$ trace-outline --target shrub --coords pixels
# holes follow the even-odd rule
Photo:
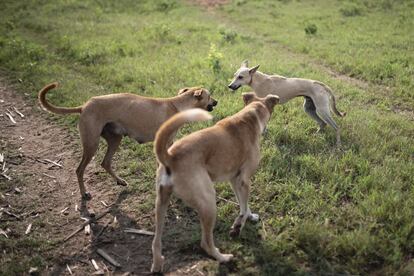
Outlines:
[[[231,30],[222,29],[218,32],[221,34],[222,38],[225,42],[232,43],[234,43],[237,37],[238,36],[236,32]]]
[[[315,35],[317,32],[317,26],[315,24],[311,23],[307,25],[304,30],[305,30],[305,33],[309,35]]]

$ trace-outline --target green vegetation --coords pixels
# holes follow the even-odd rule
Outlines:
[[[302,110],[302,103],[299,98],[277,108],[262,143],[262,162],[252,184],[251,207],[261,215],[260,224],[248,224],[240,238],[232,240],[227,234],[233,218],[238,212],[234,205],[219,200],[219,215],[216,233],[217,244],[222,250],[237,255],[233,265],[207,267],[211,272],[245,274],[321,274],[412,273],[412,255],[414,251],[414,142],[413,108],[414,104],[414,2],[382,0],[248,1],[233,1],[212,11],[184,1],[116,1],[44,0],[18,1],[5,0],[0,2],[0,65],[2,70],[22,91],[31,93],[34,97],[44,84],[57,80],[62,86],[50,94],[50,100],[57,104],[68,106],[78,105],[94,95],[125,91],[159,97],[172,97],[181,87],[201,85],[212,91],[219,104],[213,115],[218,120],[234,113],[243,106],[239,91],[233,94],[225,88],[242,60],[248,58],[253,63],[260,63],[262,72],[317,79],[330,85],[337,95],[339,109],[349,112],[346,118],[337,120],[342,129],[344,152],[334,151],[334,132],[329,128],[324,134],[315,134],[317,126]],[[154,195],[155,160],[152,152],[152,144],[139,145],[127,140],[116,165],[131,184],[131,197],[146,193],[152,201]],[[235,200],[228,183],[216,185],[220,197]],[[77,116],[59,117],[63,124],[76,125]],[[346,78],[333,76],[332,71],[365,81],[350,81]],[[138,208],[146,212],[152,212],[153,201]],[[138,160],[139,176],[134,175],[133,159]],[[198,125],[186,127],[181,134],[198,129]],[[198,230],[196,226],[186,236],[191,236]],[[199,235],[190,241],[197,245]]]

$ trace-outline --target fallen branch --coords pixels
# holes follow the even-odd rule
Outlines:
[[[72,272],[68,264],[66,264],[66,267],[70,275],[72,275]]]
[[[110,256],[102,249],[97,249],[97,253],[107,261],[114,266],[119,268],[120,267],[122,266],[115,260]]]
[[[56,179],[56,177],[45,173],[41,173],[44,175],[50,178],[55,179]]]
[[[99,267],[94,259],[91,259],[91,262],[95,269],[95,270],[99,271]]]
[[[112,210],[108,209],[101,214],[93,218],[89,219],[83,223],[73,232],[69,235],[63,240],[64,242],[68,240],[74,236],[81,231],[84,227],[92,222],[94,222],[100,219],[110,212]]]
[[[16,124],[16,122],[11,114],[7,112],[4,113],[9,117],[10,121],[14,124]]]
[[[22,118],[26,117],[18,110],[17,109],[16,107],[13,107],[14,111]]]
[[[217,198],[223,201],[233,204],[238,206],[239,204],[233,201],[225,199],[225,198],[218,196],[217,197]]]
[[[9,176],[3,173],[0,173],[0,175],[9,180],[9,181],[13,179]]]
[[[4,230],[0,229],[0,234],[6,236],[4,237],[8,238],[8,236],[6,232]]]
[[[45,161],[61,168],[63,168],[63,165],[60,164],[56,162],[49,159],[42,159]]]
[[[4,154],[2,153],[0,153],[0,163],[3,163],[4,161]]]
[[[129,233],[144,235],[146,235],[153,236],[154,234],[155,233],[150,231],[139,229],[128,228],[124,230],[124,232]]]
[[[38,158],[35,158],[28,156],[28,158],[33,159],[38,162],[44,164],[48,164],[48,162],[46,162]]]
[[[6,210],[3,210],[3,212],[10,216],[17,218],[19,221],[21,219],[20,216],[17,215],[10,212]]]
[[[32,224],[30,223],[27,228],[25,232],[26,235],[30,233],[31,231]]]

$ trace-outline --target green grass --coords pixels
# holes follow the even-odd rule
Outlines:
[[[413,1],[234,1],[214,11],[208,11],[187,2],[175,1],[38,1],[2,1],[0,5],[0,67],[22,90],[36,96],[37,91],[48,82],[58,80],[62,86],[50,94],[53,103],[69,106],[81,104],[91,96],[124,91],[160,97],[169,97],[185,86],[203,85],[212,91],[219,104],[213,115],[218,120],[234,113],[242,107],[240,93],[230,93],[225,87],[243,59],[248,58],[254,63],[260,63],[262,72],[317,79],[330,85],[337,95],[339,108],[349,113],[344,119],[337,119],[341,128],[345,152],[334,151],[334,133],[330,128],[323,134],[314,135],[317,126],[302,110],[302,101],[297,99],[277,108],[269,125],[269,131],[262,141],[262,160],[260,168],[253,179],[251,205],[262,217],[258,225],[247,225],[240,239],[230,239],[227,234],[233,218],[238,212],[234,205],[220,201],[216,237],[217,243],[222,250],[237,255],[232,266],[208,266],[211,273],[259,274],[356,274],[377,273],[382,274],[412,272],[414,188],[414,127],[412,113],[400,113],[391,111],[403,109],[411,111],[414,103],[413,70]],[[154,199],[155,160],[152,151],[152,144],[140,145],[126,141],[116,167],[132,184],[131,190]],[[353,83],[332,76],[324,67],[366,81],[368,89],[361,89]],[[217,184],[219,196],[234,200],[229,184]],[[67,116],[60,119],[63,124],[76,126],[77,116]],[[153,202],[147,202],[139,210],[151,213]],[[182,135],[202,126],[198,125],[183,128]],[[139,177],[134,176],[134,159],[138,161]],[[198,243],[199,234],[194,232],[193,245]]]

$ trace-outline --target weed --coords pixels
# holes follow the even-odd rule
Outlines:
[[[221,73],[222,67],[221,63],[223,58],[223,54],[217,50],[217,48],[215,44],[211,44],[210,47],[207,59],[209,64],[210,69],[217,75]]]
[[[228,43],[234,43],[236,40],[238,36],[237,32],[236,32],[232,30],[227,30],[223,28],[224,29],[220,29],[219,33],[221,34],[223,41],[227,42]]]
[[[362,15],[362,11],[361,7],[355,4],[351,4],[353,5],[348,5],[344,7],[340,8],[340,11],[343,16],[348,17],[358,16]]]
[[[305,33],[309,35],[315,35],[317,32],[317,26],[315,24],[311,23],[307,24],[307,25],[304,30],[305,30]]]

